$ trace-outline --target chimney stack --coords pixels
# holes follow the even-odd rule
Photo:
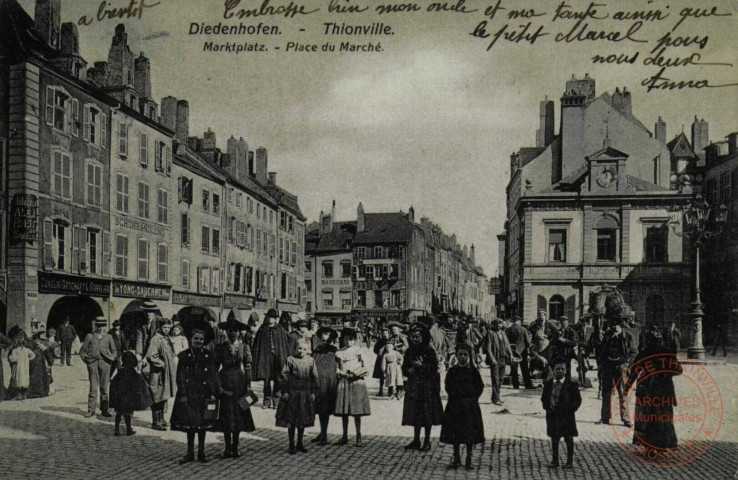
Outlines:
[[[691,127],[692,147],[701,160],[705,160],[705,154],[704,150],[709,144],[709,129],[708,124],[704,119],[700,120],[695,115],[694,121]]]
[[[151,86],[150,65],[150,61],[144,54],[144,52],[140,52],[140,56],[134,59],[134,88],[138,94],[139,98],[144,99],[151,99]]]
[[[215,132],[213,132],[211,128],[207,128],[209,129],[203,134],[202,149],[204,151],[214,151],[216,148],[216,136]]]
[[[332,202],[331,215],[331,227],[335,220],[335,211],[336,203],[334,198]]]
[[[36,0],[35,7],[35,29],[45,43],[53,49],[58,50],[60,45],[61,29],[61,0]]]
[[[660,115],[655,125],[655,136],[657,140],[663,143],[666,143],[667,133],[666,128],[666,124]]]
[[[544,100],[540,102],[539,112],[540,118],[540,123],[539,128],[536,133],[536,148],[545,148],[553,141],[554,135],[554,102],[549,100],[547,95]]]
[[[414,223],[414,208],[411,206],[408,213],[408,218],[411,223]]]
[[[632,106],[631,95],[625,87],[621,93],[617,86],[615,92],[612,97],[612,106],[620,112],[628,115],[632,115]]]
[[[267,150],[263,147],[258,147],[255,153],[255,175],[257,182],[263,185],[267,184],[268,157]]]
[[[161,124],[172,131],[176,131],[177,117],[177,99],[172,96],[168,96],[161,99]]]
[[[51,61],[58,67],[76,78],[83,80],[87,79],[86,71],[87,63],[79,53],[79,35],[77,25],[71,22],[68,22],[61,25],[60,55]]]
[[[731,155],[735,154],[738,150],[738,132],[734,132],[726,136],[728,143],[728,154]]]
[[[365,227],[364,208],[361,202],[358,204],[357,211],[357,232],[361,232],[364,231]]]
[[[79,55],[79,34],[77,25],[71,22],[67,22],[61,25],[61,39],[60,50],[62,54],[69,55]]]
[[[470,248],[469,260],[472,267],[474,267],[476,266],[475,259],[475,247],[473,243]]]
[[[186,143],[189,135],[189,105],[187,100],[178,100],[176,106],[176,126],[175,131],[178,142],[182,143]]]
[[[277,184],[277,172],[268,172],[268,183],[269,185],[276,186]]]

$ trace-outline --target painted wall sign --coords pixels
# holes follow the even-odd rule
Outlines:
[[[160,300],[169,300],[171,288],[172,287],[153,284],[134,282],[128,282],[113,280],[113,295],[117,297],[140,298],[144,298]]]
[[[39,271],[38,274],[38,288],[40,293],[76,294],[100,297],[109,297],[110,293],[110,281],[102,279],[90,278]]]
[[[36,196],[31,194],[17,194],[12,197],[11,203],[9,233],[9,241],[11,245],[16,245],[22,242],[32,244],[38,239],[38,200]]]

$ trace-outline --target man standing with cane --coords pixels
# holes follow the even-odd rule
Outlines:
[[[88,418],[95,415],[98,391],[99,391],[102,416],[110,418],[108,392],[109,392],[111,364],[116,360],[117,352],[113,338],[107,333],[103,332],[103,328],[107,325],[107,321],[104,317],[100,316],[94,319],[94,331],[85,338],[80,351],[80,357],[87,366],[90,385],[88,404],[88,411],[84,416]]]
[[[66,365],[71,367],[71,353],[73,342],[77,336],[77,332],[71,324],[70,326],[70,320],[68,316],[66,316],[63,323],[57,330],[56,337],[60,345],[61,354],[60,362],[62,366]]]

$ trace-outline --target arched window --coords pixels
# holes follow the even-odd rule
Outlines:
[[[549,319],[553,320],[557,320],[564,315],[565,299],[560,295],[555,295],[550,298],[549,303]]]
[[[646,300],[646,314],[645,323],[648,325],[661,325],[664,321],[665,311],[663,298],[659,295],[651,295]]]

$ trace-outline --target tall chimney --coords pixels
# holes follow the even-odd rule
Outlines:
[[[612,106],[620,112],[625,114],[632,115],[632,110],[631,95],[625,87],[621,93],[618,87],[615,91],[612,97]]]
[[[554,133],[554,102],[549,100],[547,95],[544,100],[540,102],[539,112],[540,120],[540,124],[536,136],[536,146],[539,148],[545,148],[553,141]]]
[[[77,25],[72,22],[67,22],[61,25],[61,37],[60,50],[62,54],[69,55],[79,55],[79,35]]]
[[[61,33],[61,0],[36,0],[35,9],[35,29],[45,43],[54,49],[59,49]]]
[[[357,232],[361,232],[364,231],[365,227],[364,208],[361,202],[358,204],[357,211]]]
[[[594,95],[594,79],[576,80],[574,77],[566,83],[567,89],[561,99],[561,124],[560,128],[561,146],[561,157],[558,165],[552,165],[552,179],[554,183],[576,171],[584,164],[586,152],[585,121],[585,111],[588,95]]]
[[[475,257],[475,247],[473,243],[470,248],[469,260],[472,267],[474,267],[476,266]]]
[[[269,185],[276,186],[277,184],[277,172],[268,172],[268,183]]]
[[[87,79],[86,73],[87,63],[79,53],[79,32],[76,24],[71,22],[67,22],[61,25],[60,54],[58,58],[51,60],[57,67],[62,69],[76,78],[83,80]]]
[[[332,202],[330,221],[330,231],[332,231],[332,227],[335,221],[335,217],[336,213],[335,211],[336,203],[334,198]]]
[[[268,156],[267,151],[264,147],[258,147],[255,153],[255,174],[257,182],[263,185],[267,184]]]
[[[172,131],[176,131],[177,119],[177,99],[172,96],[168,96],[161,99],[161,124]]]
[[[731,155],[735,154],[738,150],[738,132],[734,132],[726,136],[728,143],[728,154]]]
[[[413,206],[411,206],[408,213],[408,218],[411,223],[414,223],[414,210]]]
[[[695,115],[694,121],[691,127],[692,143],[692,147],[702,161],[705,159],[705,154],[704,150],[709,144],[709,129],[708,124],[704,119],[700,120]]]
[[[211,128],[207,128],[209,129],[203,134],[202,149],[204,151],[214,151],[216,148],[216,136],[215,132],[213,132]]]
[[[112,40],[108,56],[109,72],[109,87],[134,86],[134,56],[127,43],[127,35],[124,24],[118,24],[115,29],[115,33]]]
[[[140,52],[140,56],[134,59],[134,88],[141,99],[150,99],[151,97],[150,61],[144,54],[144,52]]]
[[[189,105],[187,100],[178,100],[176,104],[176,126],[175,131],[177,140],[181,143],[186,143],[189,135]]]
[[[655,125],[655,136],[657,140],[663,143],[666,143],[667,134],[665,122],[660,115]]]

